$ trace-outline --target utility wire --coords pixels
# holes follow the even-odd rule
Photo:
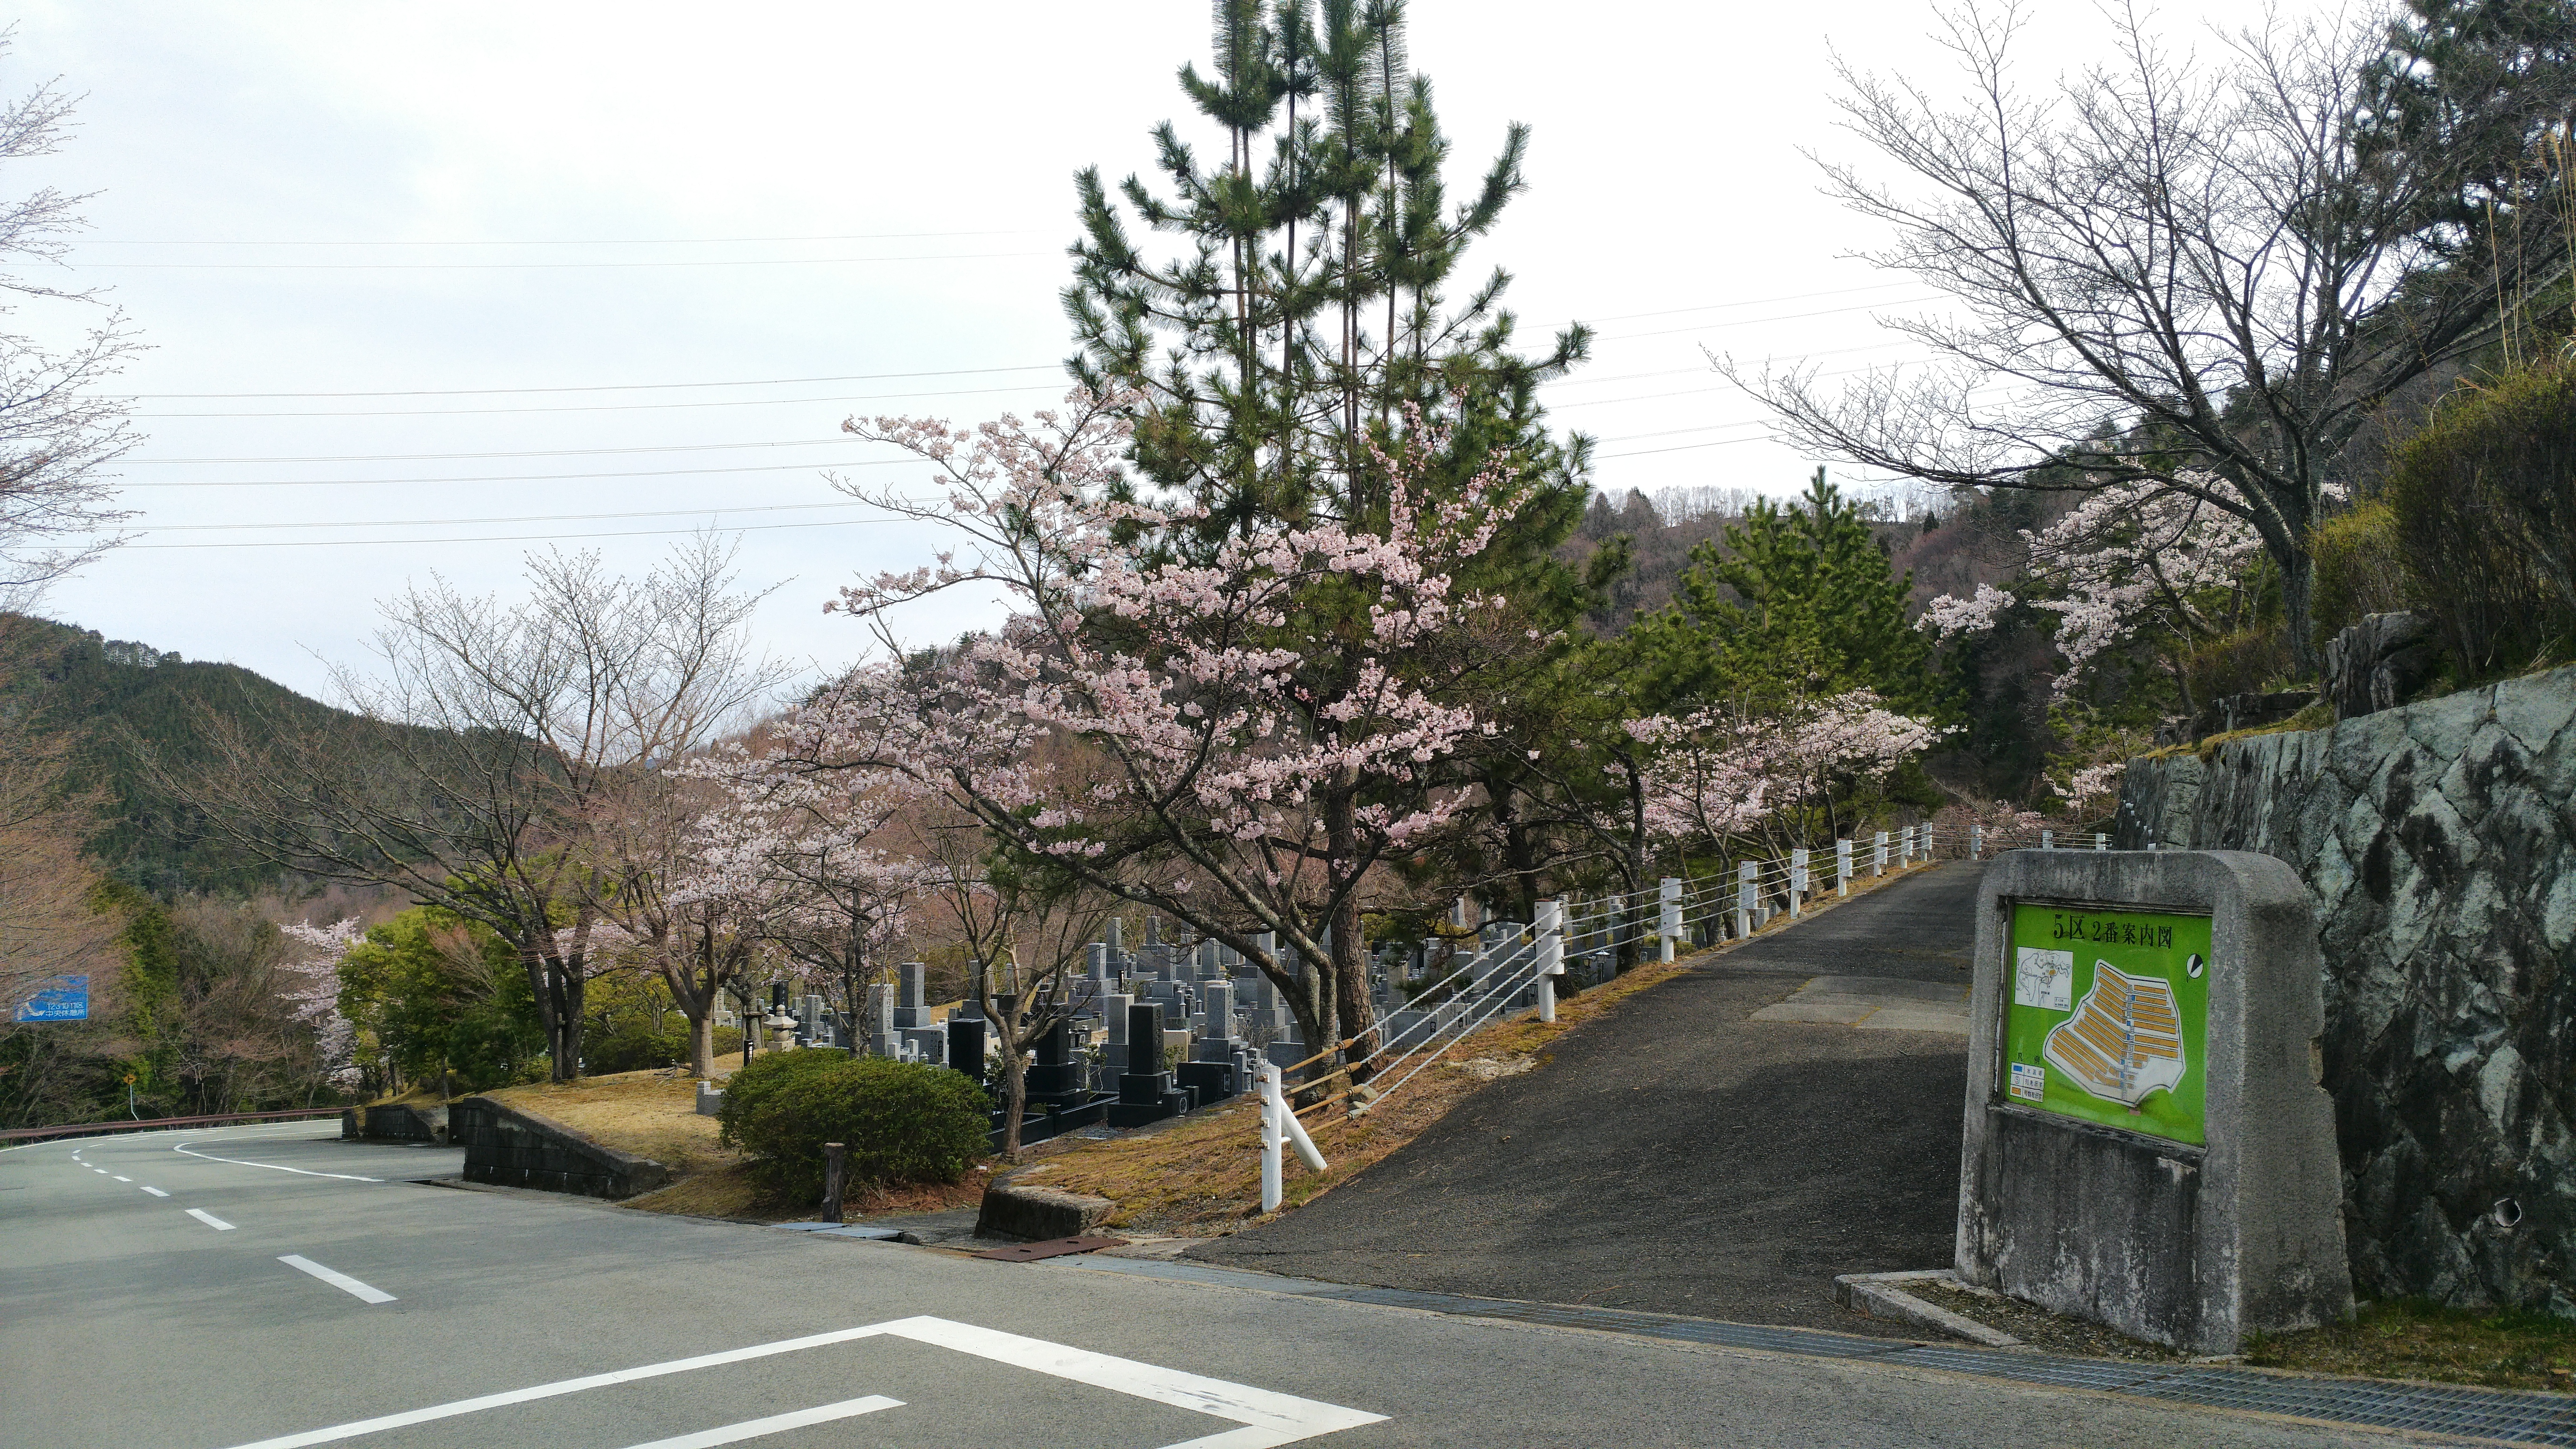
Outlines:
[[[678,245],[812,242],[969,236],[1040,235],[1035,229],[990,230],[754,237],[546,239],[508,240],[304,240],[282,241],[206,239],[145,240],[137,239],[83,239],[79,246],[343,247],[532,246],[603,245]]]
[[[958,369],[935,371],[696,382],[531,387],[377,391],[221,393],[139,393],[126,395],[136,400],[188,400],[335,397],[363,398],[431,396],[506,395],[812,384],[1060,370],[1060,363],[1023,366]]]
[[[470,518],[317,522],[313,521],[250,523],[139,525],[133,530],[138,533],[298,529],[481,526],[535,522],[588,521],[693,516],[713,517],[733,513],[765,513],[860,507],[868,505],[855,499],[835,502],[774,505],[700,507],[662,510],[558,515],[536,515]]]
[[[133,413],[132,417],[152,419],[233,419],[435,417],[687,410],[756,406],[833,404],[1053,390],[1051,383],[1033,383],[973,389],[953,389],[853,397],[839,396],[772,399],[731,399],[696,401],[449,409],[394,409],[358,411],[189,412]]]
[[[80,263],[74,270],[177,270],[340,271],[671,269],[690,268],[807,266],[1060,256],[1056,250],[1035,250],[994,253],[950,253],[871,257],[552,262],[375,263]]]
[[[436,538],[394,538],[351,540],[264,540],[241,542],[198,542],[167,544],[142,543],[122,545],[121,549],[143,550],[287,547],[339,547],[385,545],[414,546],[430,544],[539,541],[554,542],[621,537],[671,536],[698,533],[703,529],[649,529],[587,533]],[[884,525],[881,517],[753,525],[717,531],[735,533],[793,528],[807,529],[862,525]]]

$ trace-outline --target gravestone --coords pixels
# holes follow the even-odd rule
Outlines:
[[[922,963],[909,962],[898,965],[899,995],[895,1005],[895,1026],[899,1028],[917,1028],[930,1025],[925,998],[925,968]]]
[[[1160,1069],[1159,1044],[1163,1037],[1161,1007],[1151,1003],[1139,1003],[1128,1008],[1126,1033],[1136,1065],[1151,1063],[1151,1070],[1122,1072],[1119,1078],[1119,1100],[1108,1109],[1107,1122],[1112,1128],[1132,1128],[1177,1115],[1189,1107],[1189,1094],[1174,1087],[1171,1074]]]
[[[879,983],[867,987],[867,1047],[872,1055],[888,1057],[896,1055],[898,1041],[895,1011],[895,992],[891,985]]]
[[[953,1015],[946,1024],[946,1064],[981,1082],[985,1076],[986,1060],[986,1022],[979,1017]]]
[[[901,1045],[898,1054],[905,1050],[910,1051],[910,1059],[933,1064],[943,1064],[947,1058],[947,1034],[944,1027],[937,1025],[928,1025],[910,1028],[898,1028],[897,1034]]]
[[[2341,1182],[2329,1097],[2321,1087],[2322,976],[2309,893],[2286,863],[2249,852],[2015,852],[1991,865],[1980,886],[1956,1265],[1964,1281],[2194,1354],[2234,1354],[2246,1333],[2288,1331],[2348,1317],[2354,1305],[2340,1220]]]

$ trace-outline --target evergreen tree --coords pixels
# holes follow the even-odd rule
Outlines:
[[[1774,698],[1871,689],[1902,713],[1933,713],[1944,707],[1946,694],[1932,669],[1932,642],[1907,619],[1912,577],[1899,576],[1858,508],[1829,483],[1821,467],[1801,504],[1785,508],[1763,499],[1725,532],[1723,546],[1701,544],[1678,584],[1674,604],[1632,625],[1629,650],[1649,712],[1670,712],[1725,698]]]

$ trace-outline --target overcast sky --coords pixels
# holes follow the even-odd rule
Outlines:
[[[850,574],[922,563],[932,540],[835,500],[825,466],[887,476],[886,450],[834,439],[844,415],[903,411],[972,419],[1060,396],[1072,172],[1091,163],[1118,177],[1148,164],[1147,129],[1185,112],[1173,73],[1206,52],[1205,0],[953,5],[202,4],[72,0],[25,6],[0,82],[12,96],[55,74],[86,97],[66,153],[0,176],[0,186],[97,190],[74,279],[107,287],[154,347],[127,374],[147,441],[120,470],[142,534],[47,600],[55,618],[324,691],[324,660],[361,664],[375,599],[435,569],[473,591],[514,589],[522,555],[553,538],[639,572],[690,527],[741,528],[746,580],[783,583],[760,615],[768,648],[828,668],[856,656],[858,628],[819,609]],[[1872,241],[1820,195],[1806,151],[1855,156],[1833,122],[1831,53],[1955,91],[1926,0],[1765,6],[1414,0],[1412,57],[1433,82],[1463,190],[1516,119],[1533,125],[1528,189],[1467,269],[1510,268],[1513,306],[1534,333],[1582,317],[1601,330],[1593,364],[1547,393],[1556,423],[1599,437],[1603,490],[1706,484],[1795,492],[1814,463],[1766,440],[1753,404],[1707,372],[1702,347],[1846,368],[1904,357],[1871,320],[1927,293],[1842,254]],[[2090,6],[2047,0],[2026,44],[2034,81],[2079,64],[2104,33]],[[2175,0],[2163,24],[2187,40],[2225,6]],[[955,615],[917,619],[924,638],[955,633]]]

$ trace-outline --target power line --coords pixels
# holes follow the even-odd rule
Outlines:
[[[148,240],[130,239],[84,239],[79,246],[373,247],[635,245],[751,244],[1040,234],[1034,229],[994,230],[754,237],[542,239],[512,240],[303,240],[281,241],[202,239]]]
[[[1714,330],[1722,327],[1757,326],[1769,323],[1870,310],[1886,306],[1941,300],[1943,294],[1932,293],[1921,296],[1893,298],[1880,302],[1732,322],[1664,329],[1634,333],[1604,335],[1600,341],[1631,340]]]
[[[834,438],[721,444],[688,444],[575,449],[381,455],[321,455],[250,457],[156,458],[119,459],[116,466],[157,465],[260,464],[279,463],[407,461],[501,458],[616,455],[838,445],[861,441],[846,435]]]
[[[148,419],[233,419],[435,417],[616,412],[655,410],[695,410],[754,406],[831,404],[1051,390],[1051,384],[1034,383],[977,389],[952,389],[877,395],[810,397],[778,399],[729,399],[701,401],[447,409],[393,409],[354,411],[202,412],[138,412],[130,416]]]
[[[994,253],[950,253],[873,257],[784,258],[756,259],[550,262],[403,263],[82,263],[76,270],[180,270],[339,271],[653,269],[829,265],[1059,256],[1053,249]]]
[[[196,480],[177,482],[118,483],[118,488],[195,488],[470,483],[536,481],[597,480],[681,476],[693,476],[901,465],[920,461],[910,457],[847,462],[740,466],[736,467],[531,475],[479,475],[429,478],[417,477],[324,479],[308,480]]]
[[[586,392],[818,384],[925,377],[944,377],[1061,369],[1061,363],[1036,365],[872,374],[695,382],[498,388],[424,389],[407,390],[226,393],[138,393],[125,395],[137,400],[256,399],[319,397],[386,397],[544,394]]]
[[[534,522],[582,521],[693,516],[713,517],[736,513],[762,513],[860,507],[868,505],[856,500],[823,503],[694,508],[567,515],[540,515],[473,518],[313,522],[140,525],[138,533],[296,529],[477,526]]]
[[[139,550],[285,547],[340,547],[386,545],[415,546],[427,544],[538,541],[554,542],[619,537],[673,536],[701,532],[697,529],[652,529],[590,533],[440,538],[397,538],[350,540],[263,540],[240,542],[198,542],[171,544],[127,544],[121,548]],[[811,529],[883,523],[882,519],[864,518],[753,525],[720,531],[734,533],[794,528]]]

